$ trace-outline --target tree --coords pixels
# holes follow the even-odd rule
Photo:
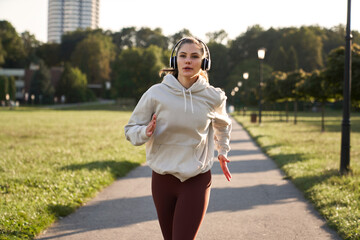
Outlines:
[[[111,37],[99,34],[92,34],[88,36],[77,45],[76,48],[71,57],[71,61],[72,65],[78,67],[82,72],[86,74],[89,83],[96,84],[104,84],[104,82],[110,80],[111,67],[111,63],[115,57],[114,50],[114,46],[112,42]]]
[[[272,72],[271,76],[265,80],[265,85],[263,93],[264,93],[264,100],[268,102],[276,104],[282,100],[282,94],[280,85],[282,81],[283,81],[287,78],[287,74],[284,72],[279,71],[275,71],[273,72]],[[280,114],[280,120],[281,118],[281,112]]]
[[[6,99],[6,94],[8,94],[8,78],[5,76],[0,76],[0,101],[5,101]]]
[[[299,70],[288,73],[286,81],[287,81],[289,89],[288,96],[287,94],[288,100],[294,101],[294,124],[297,124],[297,119],[298,101],[302,99],[304,99],[305,95],[303,91],[302,90],[302,84],[304,83],[304,79],[307,77],[307,73],[301,69]]]
[[[264,93],[264,99],[269,102],[276,102],[281,99],[281,95],[279,83],[287,78],[287,74],[284,72],[278,71],[274,71],[271,75],[271,77],[267,78],[265,82]]]
[[[80,42],[90,35],[95,34],[99,34],[104,35],[101,29],[97,29],[93,30],[89,28],[85,30],[83,30],[79,29],[75,31],[65,33],[62,37],[61,43],[60,46],[61,60],[64,62],[69,62],[73,53]]]
[[[344,69],[345,53],[344,47],[340,47],[330,52],[327,61],[327,66],[325,70],[324,75],[325,79],[329,82],[329,86],[334,89],[335,93],[335,97],[338,99],[342,99],[343,97]],[[360,105],[360,68],[360,46],[356,44],[352,44],[352,70],[351,75],[352,79],[351,86],[351,97],[352,105],[359,107]]]
[[[134,27],[127,27],[129,28],[124,28],[120,30],[120,32],[113,33],[112,35],[112,39],[115,46],[119,53],[120,52],[126,48],[131,48],[135,46],[136,44],[136,28]]]
[[[257,50],[264,46],[267,50],[265,59],[267,64],[271,66],[277,71],[294,71],[298,69],[303,69],[308,72],[318,69],[324,68],[324,60],[330,50],[344,44],[344,32],[343,27],[335,27],[331,29],[326,29],[315,26],[306,26],[299,28],[292,27],[286,28],[264,30],[261,26],[257,25],[248,28],[244,34],[243,33],[233,40],[229,41],[229,54],[230,58],[229,67],[230,69],[242,61],[257,57]],[[360,43],[360,34],[356,31],[352,31],[353,37],[353,43]]]
[[[60,49],[61,51],[60,45],[57,43],[45,43],[36,48],[36,53],[35,51],[36,56],[43,60],[46,64],[46,65],[50,67],[53,66],[60,66],[62,63]]]
[[[274,70],[279,71],[285,71],[285,72],[289,69],[287,68],[288,60],[288,56],[283,46],[281,46],[273,52],[273,54],[272,58]]]
[[[279,82],[279,89],[281,97],[279,100],[281,101],[285,101],[286,103],[286,120],[288,123],[288,102],[293,100],[294,104],[294,114],[295,112],[294,120],[294,124],[298,123],[297,122],[297,103],[299,99],[303,96],[302,92],[300,91],[301,87],[299,84],[306,76],[306,74],[302,69],[295,71],[287,73],[287,78],[280,81]]]
[[[230,42],[229,57],[230,55],[230,64],[235,64],[250,58],[257,58],[257,50],[261,47],[266,47],[268,50],[267,46],[264,46],[264,41],[260,39],[264,31],[262,27],[258,25],[256,25],[247,29],[247,31],[243,34],[238,37],[234,40]]]
[[[229,69],[228,75],[225,81],[226,81],[225,91],[227,96],[231,96],[232,90],[237,86],[238,82],[242,80],[242,76],[244,72],[248,72],[250,76],[248,80],[243,80],[241,88],[239,88],[239,92],[232,96],[232,103],[236,106],[239,101],[241,105],[250,106],[256,104],[256,87],[254,83],[256,78],[254,74],[259,71],[256,63],[253,59],[248,61],[244,61]]]
[[[142,94],[151,86],[156,83],[158,83],[160,79],[159,76],[159,72],[164,66],[162,60],[162,53],[163,53],[162,49],[157,46],[153,45],[152,45],[145,49],[144,50],[142,56],[143,61],[142,62],[142,67],[141,76],[143,80],[143,84],[140,84],[139,89],[139,93]]]
[[[354,44],[353,43],[352,60],[352,84],[351,86],[352,90],[351,94],[352,98],[352,103],[354,107],[360,108],[360,45]]]
[[[222,44],[224,40],[226,40],[228,36],[228,35],[225,30],[221,29],[223,30],[216,31],[214,32],[210,32],[206,33],[207,38],[210,43],[213,42],[220,44]]]
[[[3,55],[2,53],[2,55],[5,61],[4,62],[2,66],[2,67],[7,68],[21,68],[25,67],[25,60],[26,56],[24,46],[21,38],[18,34],[13,26],[7,21],[0,21],[0,37],[2,48]]]
[[[240,81],[242,82],[242,86],[240,89],[239,93],[236,94],[235,97],[240,100],[243,105],[250,106],[254,106],[258,104],[259,92],[259,82],[260,78],[259,71],[259,60],[254,58],[245,60],[237,64],[229,70],[228,76],[226,80],[226,84],[225,91],[229,97],[231,91],[238,83]],[[263,73],[264,79],[268,78],[273,70],[269,65],[263,63]],[[249,72],[249,79],[243,81],[243,73]]]
[[[325,29],[319,30],[322,39],[323,45],[323,61],[326,62],[326,58],[329,53],[334,49],[344,45],[345,44],[345,40],[344,38],[346,34],[346,30],[344,25],[339,25],[329,29]]]
[[[6,53],[2,45],[2,41],[0,37],[0,67],[5,61],[5,57]]]
[[[37,59],[36,52],[36,47],[37,49],[40,45],[40,41],[37,40],[34,35],[27,31],[21,33],[21,37],[24,47],[25,54],[26,56],[26,65],[29,66],[31,62],[37,61],[35,60]]]
[[[145,49],[139,48],[124,49],[115,61],[113,66],[114,72],[114,79],[112,91],[113,97],[126,98],[134,98],[139,100],[141,96],[149,87],[158,82],[159,82],[160,78],[158,74],[163,65],[162,58],[162,50],[156,46],[151,46]]]
[[[344,74],[344,59],[345,61],[344,52],[344,47],[339,47],[339,48],[332,50],[328,56],[327,61],[327,66],[324,73],[326,79],[334,90],[335,96],[338,100],[342,97],[343,82]]]
[[[211,53],[211,68],[209,72],[209,80],[213,86],[222,88],[223,89],[226,87],[227,83],[227,79],[229,72],[229,67],[228,63],[229,61],[228,50],[226,46],[220,43],[214,42],[215,41],[208,43],[208,47]]]
[[[15,101],[16,99],[16,91],[15,78],[13,76],[9,76],[11,77],[8,77],[8,91],[10,99],[11,100]]]
[[[171,47],[175,45],[179,40],[185,37],[187,37],[192,36],[191,32],[187,29],[185,28],[183,29],[178,32],[174,34],[169,37],[169,42]]]
[[[299,61],[297,55],[296,49],[292,46],[291,46],[288,52],[287,57],[288,55],[287,62],[285,65],[286,66],[285,68],[287,72],[289,72],[293,71],[298,70],[299,66]]]
[[[296,29],[292,28],[284,30],[284,34],[281,42],[283,46],[287,46],[289,50],[293,46],[296,50],[298,62],[298,67],[303,69],[308,72],[317,69],[322,68],[323,66],[322,50],[323,46],[320,35],[319,37],[316,33],[312,28],[306,27],[301,27],[300,29]]]
[[[63,94],[66,98],[66,101],[70,103],[81,102],[83,102],[87,100],[87,79],[85,74],[83,74],[79,68],[74,68],[68,63],[66,64],[65,65],[64,70],[61,77],[57,87],[56,90],[56,95],[60,98]]]
[[[134,48],[125,49],[120,53],[118,57],[114,62],[113,67],[114,71],[113,75],[114,75],[113,79],[112,96],[120,98],[130,98],[135,97],[136,99],[135,93],[137,85],[141,85],[137,82],[140,81],[140,76],[142,57],[142,49],[134,47]]]
[[[39,64],[39,70],[35,71],[32,77],[30,85],[30,96],[34,95],[35,99],[35,103],[52,103],[53,101],[53,95],[54,91],[53,87],[51,83],[50,74],[50,72],[43,61],[41,59],[38,64]]]
[[[162,29],[160,28],[156,28],[153,30],[149,28],[142,28],[136,32],[136,46],[142,48],[146,48],[152,45],[158,46],[159,47],[163,49],[168,49],[168,39],[162,33]]]
[[[321,126],[321,131],[324,132],[325,130],[325,106],[326,102],[330,101],[334,101],[334,95],[333,90],[330,85],[329,87],[329,82],[325,80],[324,73],[322,72],[317,70],[313,72],[306,78],[305,77],[305,81],[303,85],[304,90],[303,90],[312,101],[319,101],[321,104],[321,111],[322,115]]]

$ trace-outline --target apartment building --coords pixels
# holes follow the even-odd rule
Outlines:
[[[94,29],[98,28],[99,22],[99,4],[100,0],[49,0],[48,5],[48,42],[60,43],[62,35],[67,32],[72,31],[79,29],[84,29],[89,28]]]

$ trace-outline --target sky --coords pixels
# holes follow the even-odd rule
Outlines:
[[[248,28],[257,24],[266,30],[270,28],[297,27],[313,25],[329,28],[342,24],[346,26],[347,16],[347,0],[341,0],[224,0],[183,0],[179,1],[165,0],[100,0],[100,12],[99,27],[105,30],[118,31],[125,27],[140,27],[161,28],[164,35],[169,36],[185,28],[190,30],[193,35],[206,41],[206,33],[218,31],[223,29],[227,32],[229,39],[233,39],[245,32]],[[13,25],[18,33],[28,31],[42,42],[47,42],[47,20],[48,0],[0,0],[0,20],[7,20]],[[360,0],[352,1],[351,10],[351,29],[360,31]]]

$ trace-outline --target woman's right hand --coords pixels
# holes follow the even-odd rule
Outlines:
[[[147,137],[151,137],[153,134],[155,130],[156,126],[156,120],[157,116],[154,114],[151,121],[149,123],[146,129],[146,133]]]

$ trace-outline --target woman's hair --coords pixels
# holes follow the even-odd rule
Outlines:
[[[185,37],[180,43],[176,51],[176,57],[178,53],[178,52],[183,45],[186,44],[195,44],[199,47],[201,52],[203,56],[203,58],[208,57],[206,52],[205,47],[200,41],[193,37]],[[162,76],[162,74],[171,74],[177,78],[178,76],[178,69],[169,67],[170,68],[164,68],[160,70],[159,75]],[[208,76],[207,71],[201,69],[200,71],[200,75],[203,76],[208,82]]]

